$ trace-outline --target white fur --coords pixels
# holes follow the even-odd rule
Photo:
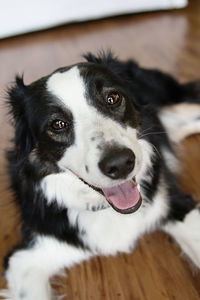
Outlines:
[[[113,255],[119,252],[128,252],[132,250],[136,244],[137,240],[141,234],[154,230],[159,226],[161,218],[166,216],[168,210],[167,201],[167,193],[164,185],[161,180],[160,186],[153,203],[144,205],[138,211],[133,214],[127,215],[123,215],[116,212],[111,208],[101,211],[93,212],[69,210],[68,216],[72,224],[78,224],[80,231],[84,233],[83,237],[80,236],[86,246],[99,254],[108,255],[112,254]]]
[[[169,136],[170,140],[176,143],[180,142],[183,139],[188,136],[196,133],[200,133],[200,105],[194,104],[190,104],[182,103],[184,104],[173,105],[165,107],[159,112],[159,117],[163,125],[166,129]]]
[[[200,207],[196,207],[198,208],[194,209],[186,215],[183,221],[184,222],[179,221],[168,223],[164,228],[164,230],[174,238],[184,252],[199,269],[200,267]]]
[[[47,83],[48,90],[60,100],[73,114],[75,137],[75,143],[67,149],[63,157],[58,163],[59,167],[63,169],[69,169],[92,185],[100,188],[113,186],[122,183],[122,180],[115,180],[113,185],[113,180],[103,174],[98,167],[102,152],[101,147],[105,144],[115,143],[121,146],[129,148],[134,152],[136,158],[135,167],[126,180],[132,178],[138,173],[142,163],[141,148],[136,135],[136,129],[127,126],[127,128],[122,127],[119,123],[103,115],[87,102],[85,86],[83,81],[76,66],[67,71],[62,73],[56,73],[51,76]],[[87,165],[89,172],[85,170]]]
[[[33,300],[51,300],[53,296],[49,283],[49,279],[52,275],[57,273],[61,270],[66,267],[68,268],[75,264],[87,259],[91,256],[91,252],[77,248],[58,241],[57,239],[42,236],[38,236],[33,247],[29,249],[16,252],[9,260],[9,267],[6,273],[6,277],[8,284],[8,291],[4,291],[0,292],[1,295],[10,300],[20,300],[24,299]]]
[[[65,172],[60,173],[56,174],[52,174],[47,176],[42,179],[40,186],[49,204],[55,200],[59,206],[67,208],[72,208],[80,210],[94,210],[103,209],[109,206],[109,205],[104,196],[92,189],[86,184],[82,182],[79,178],[70,171],[65,169]]]
[[[138,141],[140,146],[141,152],[141,157],[142,157],[140,169],[137,174],[136,177],[136,181],[139,183],[145,178],[146,181],[151,180],[151,174],[150,174],[152,163],[152,159],[154,155],[159,155],[150,143],[143,139],[141,139]],[[149,174],[146,173],[149,172]]]
[[[162,220],[168,215],[168,192],[161,175],[158,189],[152,202],[145,201],[145,197],[141,208],[133,214],[127,215],[119,214],[110,207],[103,196],[81,181],[80,177],[90,184],[100,188],[113,186],[123,182],[122,180],[112,180],[102,174],[98,166],[102,151],[101,146],[113,143],[121,146],[130,148],[134,153],[136,157],[135,167],[126,180],[136,176],[136,181],[140,183],[144,179],[151,182],[151,167],[153,155],[159,155],[152,145],[142,139],[138,140],[136,129],[129,127],[122,127],[119,123],[104,116],[87,102],[84,83],[76,66],[67,71],[54,73],[47,82],[47,89],[60,100],[62,104],[72,112],[75,137],[75,143],[68,148],[58,163],[63,172],[58,174],[52,174],[44,177],[37,188],[42,190],[49,204],[56,200],[59,206],[68,208],[68,216],[71,224],[79,227],[79,237],[86,246],[92,250],[87,251],[49,237],[41,236],[35,236],[35,244],[24,250],[20,250],[14,253],[9,260],[9,266],[6,273],[6,278],[8,282],[8,290],[0,293],[6,300],[52,300],[54,296],[49,283],[49,278],[60,271],[65,267],[69,268],[73,265],[91,257],[96,254],[111,255],[121,252],[130,252],[135,246],[138,238],[144,233],[160,228]],[[200,215],[198,209],[188,213],[183,222],[172,222],[164,226],[163,230],[172,235],[195,264],[200,268]],[[180,132],[175,137],[171,137],[172,126],[187,125],[186,116],[176,119],[177,112],[171,113],[167,110],[163,110],[160,115],[161,120],[167,129],[172,140],[179,140],[184,136]],[[167,157],[166,149],[162,149],[163,154]],[[194,121],[194,112],[189,119]],[[175,122],[170,124],[169,117]],[[198,111],[195,116],[200,116]]]
[[[177,174],[180,170],[180,164],[178,159],[174,154],[174,153],[165,147],[162,147],[161,152],[162,150],[162,155],[163,155],[167,166],[173,173]]]
[[[155,198],[153,205],[144,206],[139,211],[132,215],[121,215],[110,208],[96,212],[83,211],[70,209],[68,215],[72,224],[77,224],[81,233],[80,236],[85,245],[90,247],[91,252],[82,250],[64,243],[57,241],[56,239],[42,236],[36,238],[35,244],[32,248],[25,250],[21,250],[15,253],[9,260],[9,267],[6,274],[6,278],[8,283],[8,291],[2,291],[0,295],[4,296],[6,300],[20,300],[24,299],[33,300],[48,300],[53,299],[53,294],[49,284],[49,278],[53,275],[57,273],[65,267],[69,268],[73,265],[89,258],[94,255],[99,254],[107,255],[119,252],[129,252],[135,247],[137,240],[141,234],[154,230],[159,226],[161,218],[166,216],[168,210],[167,203],[162,200],[167,199],[166,191],[162,183],[158,192]]]
[[[39,187],[43,192],[49,204],[56,200],[57,204],[62,207],[75,209],[82,210],[90,210],[94,211],[110,207],[110,206],[104,196],[92,189],[86,184],[83,182],[74,174],[70,170],[66,170],[61,173],[49,175],[43,178],[41,182]],[[140,170],[135,178],[138,183],[145,177],[146,180],[151,180],[150,174],[148,179],[146,173],[146,172],[150,170],[151,163],[151,159],[154,154],[152,148],[150,144],[144,140],[138,140],[142,151],[141,152],[142,162]]]

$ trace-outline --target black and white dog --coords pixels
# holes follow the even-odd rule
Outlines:
[[[148,70],[141,68],[133,61],[121,62],[109,54],[96,57],[88,53],[86,62],[63,68],[26,86],[21,78],[17,77],[15,86],[9,90],[9,101],[15,129],[14,145],[8,156],[13,189],[15,193],[15,200],[20,208],[23,222],[22,229],[22,242],[8,256],[5,262],[5,276],[8,283],[8,290],[0,291],[3,298],[11,300],[48,300],[54,297],[49,282],[49,278],[63,269],[96,255],[113,255],[119,252],[130,252],[134,248],[139,237],[145,233],[160,229],[168,233],[177,241],[184,252],[199,269],[200,267],[200,210],[191,197],[180,190],[176,183],[175,174],[178,164],[170,142],[177,142],[188,134],[200,131],[200,82],[181,84],[171,77],[156,70]]]

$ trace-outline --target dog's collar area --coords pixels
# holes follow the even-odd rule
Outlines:
[[[120,184],[120,185],[109,188],[103,188],[101,189],[92,185],[91,185],[82,178],[75,174],[82,182],[97,192],[104,196],[113,209],[122,214],[130,214],[138,210],[141,205],[142,201],[142,198],[140,192],[140,188],[138,184],[136,183],[135,178],[131,180],[128,180],[124,183]]]

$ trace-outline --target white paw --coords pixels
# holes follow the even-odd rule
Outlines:
[[[7,300],[14,300],[12,297],[12,296],[9,290],[7,289],[3,289],[5,290],[0,290],[0,299]]]
[[[103,201],[105,200],[101,201],[96,203],[93,203],[91,200],[91,204],[89,201],[86,205],[86,210],[93,211],[95,212],[96,211],[102,210],[110,207],[110,206],[107,201]]]
[[[198,205],[197,207],[187,214],[185,218],[182,222],[180,221],[172,222],[166,225],[164,229],[167,232],[177,241],[183,251],[190,259],[193,262],[196,267],[200,269],[200,208]]]
[[[190,257],[191,259],[198,268],[200,268],[200,206],[199,206],[187,215],[184,221],[187,227],[186,231],[188,235],[188,241],[189,239],[188,245],[189,243],[188,247],[190,250]]]
[[[107,208],[109,205],[103,195],[102,195],[94,190],[82,181],[75,175],[69,171],[64,173],[56,174],[52,174],[45,177],[41,182],[40,186],[49,204],[56,199],[57,204],[62,207],[73,208],[81,210],[86,210],[95,211]]]
[[[15,295],[14,298],[12,294],[8,289],[3,289],[5,290],[0,290],[0,298],[1,300],[18,300],[23,299],[25,298],[23,297],[19,299],[17,296],[17,299],[16,299]],[[64,295],[57,295],[57,294],[53,289],[52,291],[52,295],[50,299],[48,300],[61,300],[66,296]],[[28,300],[30,299],[26,299],[24,300]]]

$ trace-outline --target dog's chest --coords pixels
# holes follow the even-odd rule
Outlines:
[[[86,211],[78,212],[74,210],[69,210],[69,219],[72,224],[77,224],[79,229],[81,239],[85,245],[98,254],[113,255],[119,252],[130,252],[134,248],[139,236],[145,232],[149,232],[155,229],[160,223],[161,218],[167,214],[166,199],[163,199],[163,195],[159,193],[151,204],[140,208],[140,210],[135,213],[128,215],[123,215],[116,212],[111,208],[96,212],[92,212]]]

